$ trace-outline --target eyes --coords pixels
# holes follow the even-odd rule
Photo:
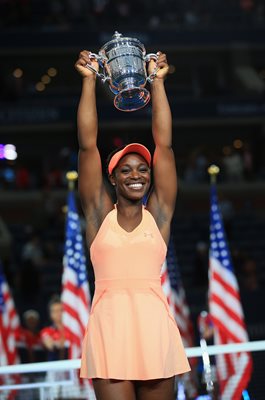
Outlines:
[[[120,170],[122,174],[127,174],[131,173],[132,170],[133,169],[128,166],[125,166],[120,169]],[[143,173],[141,174],[147,173],[149,172],[149,168],[147,166],[143,165],[141,166],[136,170],[141,173]]]

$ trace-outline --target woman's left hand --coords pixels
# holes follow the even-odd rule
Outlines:
[[[150,60],[148,67],[148,74],[150,75],[157,67],[159,68],[157,72],[156,73],[156,77],[153,79],[160,79],[164,80],[165,79],[167,74],[168,74],[169,66],[167,62],[166,54],[159,51],[157,54],[158,56],[158,61]]]

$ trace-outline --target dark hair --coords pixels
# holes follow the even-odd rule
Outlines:
[[[54,304],[57,304],[62,303],[61,299],[59,295],[56,294],[52,296],[48,303],[48,308],[49,312],[51,308]]]

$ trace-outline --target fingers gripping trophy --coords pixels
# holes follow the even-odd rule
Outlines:
[[[75,66],[79,73],[84,77],[94,74],[100,78],[103,83],[107,82],[111,91],[114,93],[114,105],[119,110],[129,112],[143,108],[150,101],[150,93],[145,87],[147,82],[152,83],[155,77],[163,79],[168,71],[168,67],[165,54],[160,52],[147,54],[144,45],[136,38],[125,37],[116,31],[111,40],[100,49],[98,55],[89,51],[82,51]]]

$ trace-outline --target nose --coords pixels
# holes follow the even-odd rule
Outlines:
[[[133,169],[131,172],[131,177],[134,179],[138,179],[140,175],[138,170],[134,169],[136,170]]]

